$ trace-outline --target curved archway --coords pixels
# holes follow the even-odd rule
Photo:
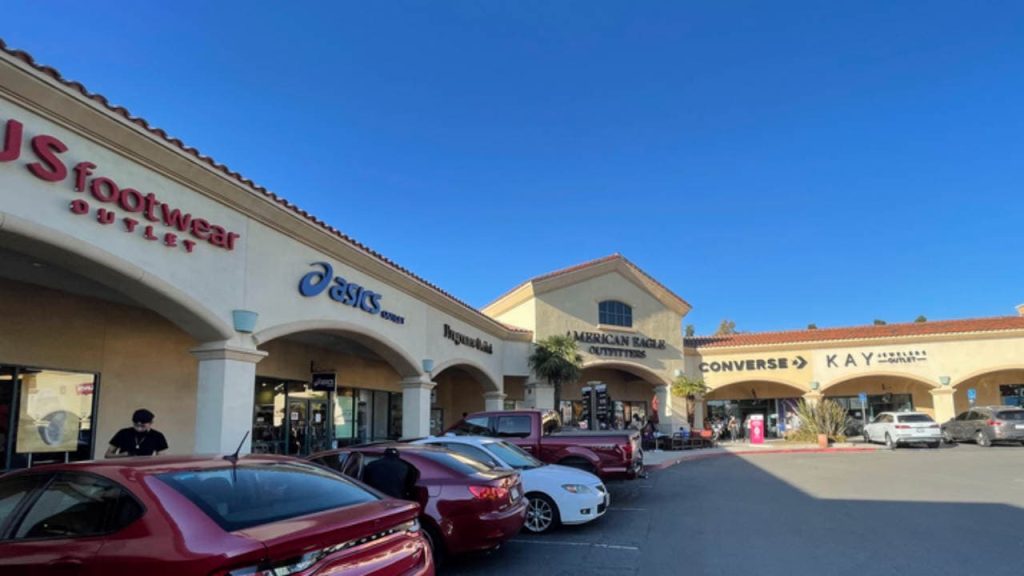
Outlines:
[[[606,369],[617,370],[628,373],[636,377],[653,385],[670,385],[669,381],[649,368],[639,364],[629,362],[609,360],[610,361],[595,361],[584,364],[582,368],[583,371],[594,369]]]
[[[929,389],[939,388],[938,382],[932,382],[924,378],[910,374],[898,372],[884,371],[875,371],[870,373],[839,377],[821,386],[818,391],[825,395],[831,390],[847,385],[851,382],[855,381],[872,380],[901,380],[910,381]]]
[[[819,390],[822,395],[838,402],[849,410],[858,411],[862,408],[858,394],[865,393],[868,398],[868,417],[874,417],[880,412],[912,409],[935,415],[935,401],[930,391],[939,388],[938,383],[934,384],[923,378],[904,373],[888,372],[873,372],[834,380]]]
[[[439,375],[451,368],[458,368],[463,370],[473,376],[476,381],[483,387],[485,392],[499,392],[503,389],[498,383],[487,371],[484,367],[477,362],[464,358],[452,358],[446,360],[435,366],[432,374]]]
[[[383,359],[403,378],[412,378],[420,376],[421,372],[417,362],[395,342],[383,335],[363,325],[336,320],[314,319],[276,325],[257,332],[254,337],[258,345],[290,335],[313,332],[318,333],[337,334],[354,341],[372,351]]]
[[[183,291],[139,266],[57,230],[41,227],[0,211],[0,244],[15,252],[29,256],[97,283],[127,297],[164,317],[200,342],[229,340],[235,333],[232,325]]]
[[[787,398],[796,398],[801,397],[809,391],[793,383],[771,379],[752,379],[727,384],[712,389],[704,396],[704,400],[749,400]]]
[[[969,389],[975,389],[975,405],[998,405],[1024,402],[1024,369],[1024,365],[1018,364],[1010,364],[979,370],[971,373],[951,385],[953,391],[954,411],[958,413],[968,410],[971,405],[967,395]]]

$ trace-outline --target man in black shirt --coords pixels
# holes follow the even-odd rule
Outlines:
[[[105,457],[109,458],[135,456],[145,456],[158,455],[167,449],[168,445],[163,434],[151,428],[155,415],[147,409],[139,409],[133,413],[133,427],[125,428],[118,431],[110,441]]]

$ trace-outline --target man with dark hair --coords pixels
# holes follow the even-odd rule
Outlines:
[[[163,434],[153,429],[152,425],[155,415],[147,409],[137,409],[132,416],[133,426],[119,430],[110,441],[105,457],[110,458],[134,456],[145,456],[158,455],[168,449],[168,444]]]
[[[412,489],[418,474],[415,468],[400,458],[398,450],[394,448],[386,448],[383,457],[372,462],[364,468],[362,479],[363,482],[391,497],[401,499],[410,499],[412,495]]]

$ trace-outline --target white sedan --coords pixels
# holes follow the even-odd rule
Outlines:
[[[874,420],[865,426],[863,431],[864,439],[868,442],[884,442],[887,447],[891,449],[900,445],[917,444],[926,444],[932,448],[938,448],[942,439],[940,427],[928,414],[916,412],[882,412],[876,416]]]
[[[513,444],[494,438],[463,436],[442,436],[418,440],[412,443],[439,445],[494,467],[519,470],[528,502],[527,516],[524,525],[527,530],[534,533],[545,532],[561,524],[583,524],[604,515],[611,500],[605,486],[597,476],[575,468],[543,463]]]

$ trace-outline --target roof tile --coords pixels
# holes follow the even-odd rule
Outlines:
[[[686,347],[701,348],[731,347],[845,340],[874,339],[942,334],[967,333],[1024,330],[1024,316],[1004,316],[995,317],[934,321],[803,330],[689,337],[684,339]]]

